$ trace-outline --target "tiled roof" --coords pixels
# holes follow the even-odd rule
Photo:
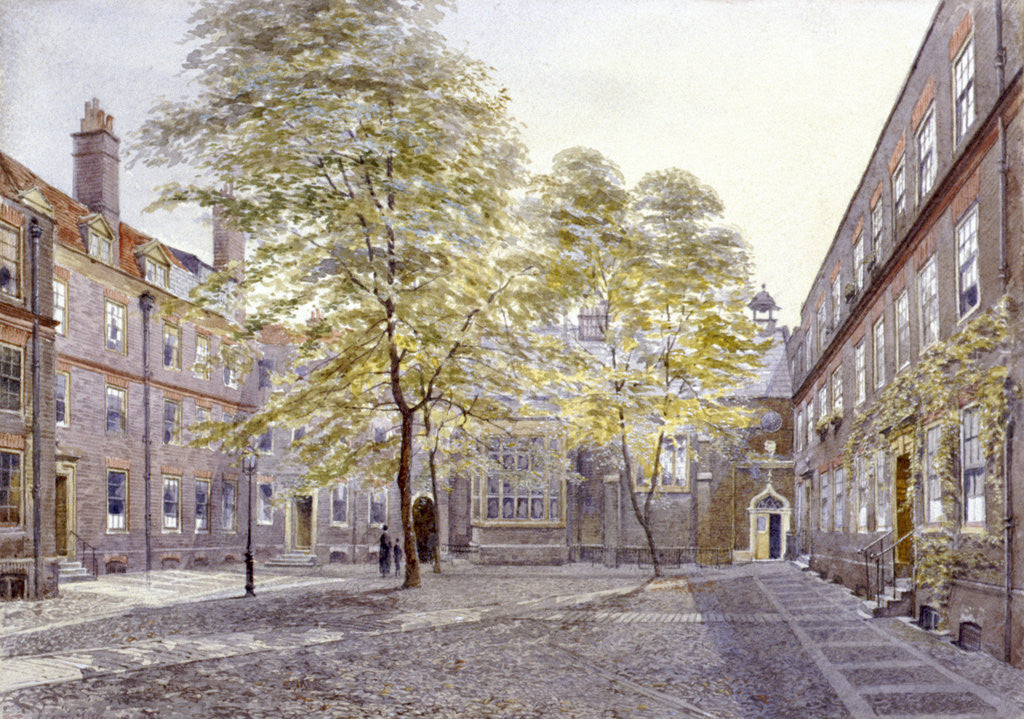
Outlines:
[[[83,218],[93,213],[89,208],[47,183],[23,165],[0,151],[0,195],[11,197],[34,187],[38,188],[55,210],[56,232],[57,241],[82,252],[86,251],[79,229]],[[155,239],[121,222],[117,230],[120,236],[120,252],[119,265],[122,270],[139,278],[144,277],[134,251]],[[171,260],[184,269],[188,269],[177,256],[175,250],[161,243]]]

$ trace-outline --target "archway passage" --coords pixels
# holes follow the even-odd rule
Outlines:
[[[422,495],[414,500],[412,508],[413,524],[416,537],[417,553],[419,560],[424,563],[432,561],[432,553],[437,541],[436,514],[434,503],[430,497]]]

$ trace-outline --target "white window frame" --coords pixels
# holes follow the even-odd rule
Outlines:
[[[828,470],[818,473],[819,477],[819,487],[820,531],[825,532],[829,531],[832,523],[832,479],[831,474]]]
[[[70,372],[66,371],[57,371],[54,378],[63,378],[64,382],[63,393],[60,393],[59,382],[55,382],[54,408],[56,417],[56,407],[59,399],[63,401],[64,413],[63,419],[56,419],[56,425],[59,427],[66,427],[70,426],[70,384],[71,386]]]
[[[898,371],[909,365],[911,352],[911,336],[909,302],[909,293],[905,288],[898,296],[895,304],[896,338],[895,347]]]
[[[7,498],[5,503],[0,507],[4,512],[5,517],[0,522],[0,527],[10,528],[15,527],[23,527],[26,521],[25,512],[27,505],[25,498],[25,477],[23,467],[23,457],[21,452],[6,450],[0,450],[0,462],[5,462],[4,457],[11,457],[16,459],[17,468],[8,476],[6,493]],[[0,467],[0,476],[2,476],[2,467]],[[15,514],[12,522],[11,513]]]
[[[211,480],[204,478],[196,478],[194,489],[195,510],[194,529],[195,533],[210,533],[210,527]],[[205,487],[205,501],[202,505],[199,500],[200,487]],[[201,513],[200,507],[204,508]]]
[[[966,39],[960,51],[954,60],[952,68],[952,83],[954,118],[954,139],[957,146],[966,137],[976,118],[975,94],[974,39],[973,36]]]
[[[957,307],[958,315],[961,320],[972,314],[980,305],[980,281],[978,263],[979,259],[978,236],[978,206],[976,204],[965,213],[957,224],[955,232],[957,267]],[[973,289],[973,302],[965,306],[965,295]]]
[[[128,427],[128,418],[127,414],[128,402],[128,390],[124,388],[106,383],[104,397],[104,427],[106,433],[126,434]],[[112,394],[119,396],[119,408],[120,428],[111,429],[109,424],[110,414],[110,399]]]
[[[857,532],[864,533],[868,531],[870,505],[871,501],[871,486],[864,456],[856,455],[853,462],[855,489],[857,493]]]
[[[842,367],[841,365],[833,371],[831,377],[832,393],[832,413],[836,416],[842,416],[844,411],[843,400],[843,386]]]
[[[872,327],[873,355],[873,371],[875,382],[875,388],[880,389],[885,386],[886,378],[885,353],[885,325],[884,316],[880,316],[875,322]]]
[[[22,239],[23,233],[22,229],[13,225],[0,221],[0,238],[7,235],[12,237],[12,242],[8,244],[0,240],[0,268],[9,263],[13,268],[10,279],[10,288],[8,284],[0,285],[0,293],[13,298],[20,299],[23,267],[23,243]],[[11,248],[15,257],[5,257],[4,252],[7,247]]]
[[[923,464],[925,521],[928,524],[936,524],[943,520],[941,477],[935,467],[941,445],[942,424],[933,424],[925,428],[925,447]]]
[[[884,228],[883,203],[880,197],[871,211],[871,251],[876,255],[876,264],[879,259],[878,254],[880,250],[882,235]]]
[[[834,330],[838,328],[840,324],[842,304],[841,272],[836,274],[832,281],[831,286],[832,318],[832,329]]]
[[[917,139],[918,163],[918,178],[917,186],[919,199],[923,199],[934,186],[937,173],[937,155],[934,101],[926,112],[918,130]]]
[[[921,347],[924,348],[939,340],[940,326],[939,318],[938,279],[935,254],[933,254],[917,274],[918,286],[918,291]]]
[[[114,240],[103,234],[90,230],[89,233],[89,255],[109,265],[113,264],[114,246]]]
[[[24,408],[25,374],[25,355],[24,348],[16,345],[5,343],[0,343],[0,391],[0,396],[3,400],[0,404],[0,412],[8,412],[14,414],[20,414]],[[9,354],[11,364],[16,356],[18,364],[18,371],[16,379],[13,372],[8,373],[9,368],[7,358],[3,356]],[[17,406],[6,406],[9,398],[17,403]],[[17,387],[10,386],[17,381]]]
[[[126,329],[127,311],[125,305],[109,298],[105,298],[104,309],[104,346],[107,350],[127,355],[127,344]],[[117,329],[116,336],[111,333],[113,329]]]
[[[68,332],[69,306],[68,302],[69,288],[69,284],[67,280],[55,276],[52,281],[53,293],[53,311],[52,316],[54,320],[58,322],[55,332],[63,336],[67,336]]]
[[[888,453],[884,448],[877,448],[875,452],[874,460],[875,466],[874,477],[875,531],[887,531],[892,529],[892,490],[890,482],[889,460]],[[880,498],[884,497],[884,503]],[[884,507],[885,511],[879,511]]]
[[[181,401],[164,398],[162,419],[163,441],[163,445],[180,445],[182,440],[182,403]],[[171,427],[171,435],[169,438],[167,433],[168,427],[168,420],[167,411],[170,406],[173,406],[175,410]]]
[[[833,531],[839,532],[844,530],[845,522],[845,503],[846,489],[844,471],[843,467],[834,467],[832,471],[833,478],[834,500],[834,522]]]
[[[193,367],[195,375],[201,379],[208,380],[210,377],[210,371],[211,339],[207,334],[196,332],[196,344],[195,361]]]
[[[905,155],[901,156],[896,168],[893,172],[891,176],[893,199],[893,210],[894,224],[896,218],[907,213],[906,192]]]
[[[984,527],[986,521],[986,500],[985,493],[986,461],[981,444],[979,411],[977,406],[961,408],[960,439],[960,453],[961,485],[963,496],[964,524]]]
[[[855,381],[856,389],[856,406],[863,404],[866,400],[866,390],[867,384],[866,375],[865,342],[863,339],[854,348]]]
[[[129,532],[129,474],[127,470],[117,469],[106,467],[106,533],[123,534]],[[122,504],[122,510],[120,514],[111,513],[111,503],[110,482],[112,474],[118,474],[123,476],[122,491],[123,497],[113,497],[113,499],[120,499]]]
[[[806,426],[806,446],[810,447],[814,445],[814,437],[815,433],[814,428],[815,421],[814,423],[813,411],[814,407],[812,398],[808,400],[805,406]]]
[[[163,474],[163,489],[161,497],[161,514],[162,520],[161,525],[163,533],[181,533],[181,480],[180,476]],[[174,512],[168,514],[168,505],[173,502]]]
[[[182,335],[181,326],[177,324],[164,321],[162,335],[162,365],[164,369],[177,370],[181,370],[181,355]],[[173,339],[173,345],[170,357],[168,357],[168,339]]]
[[[864,234],[862,230],[853,241],[853,253],[855,273],[855,283],[858,292],[862,290],[866,284],[866,260],[865,243],[863,238]]]
[[[827,338],[829,329],[828,324],[828,319],[826,305],[823,300],[821,304],[817,309],[816,316],[818,345],[817,350],[819,354],[823,353],[827,345]]]
[[[169,265],[159,262],[150,257],[144,258],[146,280],[152,284],[165,289],[170,289],[170,270]]]

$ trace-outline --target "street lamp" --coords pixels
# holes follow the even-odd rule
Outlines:
[[[257,468],[258,457],[251,449],[247,449],[242,457],[242,468],[248,479],[247,524],[247,534],[245,558],[246,572],[245,597],[255,597],[254,586],[254,565],[252,549],[252,480]]]

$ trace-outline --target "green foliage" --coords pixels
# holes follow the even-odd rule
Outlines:
[[[538,322],[538,278],[529,249],[510,239],[521,233],[512,194],[524,181],[523,148],[507,111],[508,97],[490,81],[487,67],[449,50],[433,26],[451,3],[404,0],[204,0],[194,14],[191,38],[199,42],[186,63],[198,89],[193,98],[160,105],[143,131],[144,162],[158,166],[187,162],[196,170],[194,183],[164,188],[162,202],[192,202],[222,209],[234,226],[253,240],[244,267],[227,267],[193,297],[200,304],[212,305],[227,292],[246,299],[244,320],[234,331],[239,346],[254,343],[268,326],[298,339],[291,369],[282,372],[275,395],[247,425],[212,436],[247,434],[269,423],[307,428],[299,452],[311,482],[329,482],[344,474],[378,486],[397,475],[405,516],[417,412],[448,406],[464,417],[488,421],[508,414],[509,404],[485,400],[502,389],[513,395],[516,365],[528,352],[515,329]],[[386,442],[367,441],[381,426],[394,430]]]
[[[908,430],[913,433],[916,451],[911,453],[907,496],[915,516],[921,516],[924,510],[915,506],[927,471],[933,471],[940,481],[943,517],[938,527],[914,535],[915,576],[919,585],[933,590],[933,603],[946,604],[954,577],[988,570],[993,567],[992,550],[1000,546],[1000,536],[988,533],[968,536],[961,533],[963,510],[962,489],[956,463],[960,444],[960,407],[968,402],[978,410],[981,446],[987,462],[985,476],[986,507],[1002,507],[1002,454],[1005,445],[1008,399],[1019,390],[1010,386],[1006,361],[1011,343],[1009,299],[1005,297],[990,310],[978,315],[956,334],[925,349],[916,363],[899,373],[870,407],[857,413],[846,446],[846,465],[858,450],[870,446],[887,446],[890,438]],[[925,467],[925,427],[940,426],[939,442],[932,468]],[[845,473],[849,483],[854,476],[848,465]]]
[[[664,439],[697,430],[711,433],[726,432],[749,423],[745,411],[727,399],[757,369],[768,343],[756,338],[756,326],[746,315],[745,303],[751,294],[747,282],[750,264],[746,247],[737,233],[721,224],[722,205],[715,192],[685,171],[672,169],[646,174],[634,188],[627,188],[619,168],[595,150],[574,147],[555,156],[551,173],[535,179],[532,198],[541,236],[537,244],[549,255],[547,283],[568,308],[579,307],[595,316],[602,332],[599,341],[580,341],[547,366],[559,388],[552,394],[574,445],[619,445],[628,484],[657,476]],[[648,530],[650,501],[660,485],[652,481],[643,510],[637,512],[638,521]]]

